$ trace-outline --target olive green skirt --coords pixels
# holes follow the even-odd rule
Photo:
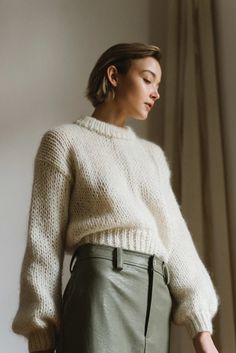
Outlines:
[[[62,322],[59,336],[57,342],[56,353],[168,353],[170,344],[170,321],[172,301],[168,286],[169,282],[169,273],[167,265],[155,255],[148,254],[105,245],[89,244],[80,245],[71,260],[71,276],[63,295]],[[72,268],[75,259],[76,261]]]

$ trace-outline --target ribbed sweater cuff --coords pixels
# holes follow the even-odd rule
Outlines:
[[[53,330],[47,329],[48,330],[44,329],[46,330],[36,331],[32,333],[31,333],[28,339],[28,346],[29,352],[34,352],[52,349],[56,348],[55,347],[55,334]]]
[[[185,325],[186,325],[188,331],[192,339],[197,333],[201,332],[206,331],[210,332],[211,336],[213,334],[213,330],[212,321],[208,314],[205,312],[198,312],[197,314],[192,312],[191,317],[188,318]]]

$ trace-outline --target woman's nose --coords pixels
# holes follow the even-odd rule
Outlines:
[[[158,91],[156,89],[152,94],[152,99],[155,101],[159,99],[160,97],[160,95]]]

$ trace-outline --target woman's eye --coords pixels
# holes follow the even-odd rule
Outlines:
[[[151,81],[145,78],[144,77],[144,81],[147,83],[151,83]]]

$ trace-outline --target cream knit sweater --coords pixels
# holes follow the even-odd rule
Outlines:
[[[159,145],[139,137],[130,126],[121,127],[87,116],[81,116],[77,121],[61,125],[48,130],[43,136],[34,161],[34,176],[28,226],[28,239],[21,274],[21,287],[19,308],[13,322],[13,331],[28,338],[30,352],[49,349],[55,347],[55,338],[60,325],[61,291],[61,280],[64,251],[72,254],[78,244],[86,242],[104,244],[158,255],[167,263],[170,275],[169,287],[174,300],[172,321],[178,325],[185,325],[191,337],[201,331],[213,332],[212,320],[218,309],[220,300],[209,274],[199,256],[171,186],[171,172],[165,154]]]

